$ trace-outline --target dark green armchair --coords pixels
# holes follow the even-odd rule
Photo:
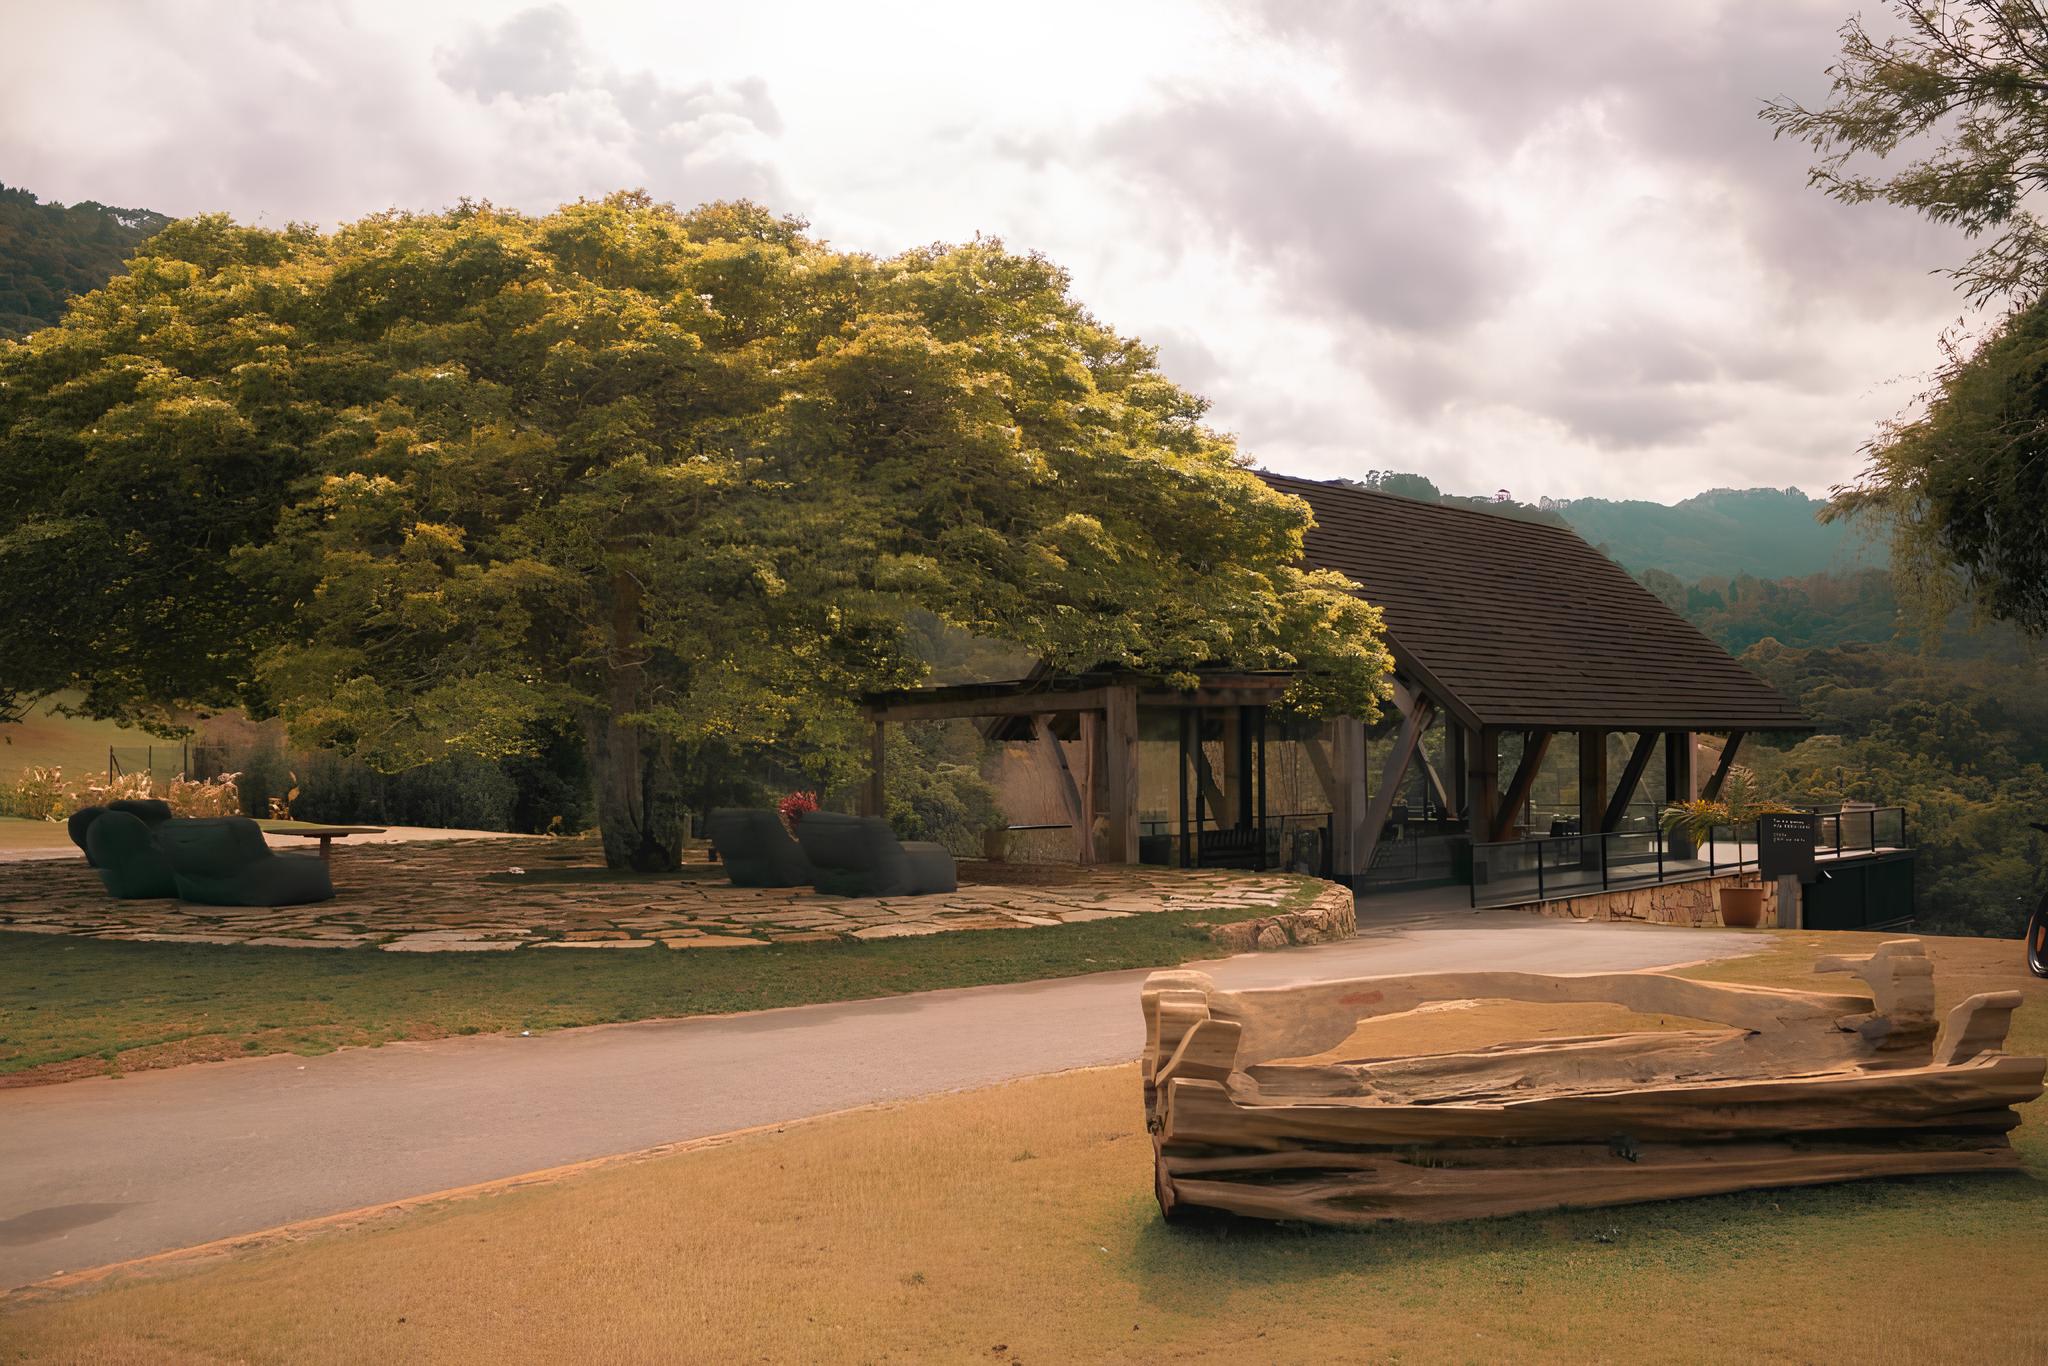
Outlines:
[[[154,828],[137,815],[127,811],[90,808],[96,815],[83,826],[83,842],[87,857],[108,893],[118,899],[174,898],[179,894],[170,860],[156,842]]]
[[[716,809],[706,817],[706,832],[733,885],[743,887],[785,887],[810,885],[814,879],[813,869],[800,846],[790,835],[777,811],[758,809]]]
[[[246,816],[170,821],[156,828],[156,842],[170,863],[180,899],[205,905],[272,906],[300,904],[328,900],[335,895],[326,864],[314,855],[279,855],[268,846],[257,823]]]
[[[799,845],[815,871],[813,886],[821,893],[853,897],[899,896],[952,892],[958,887],[955,860],[944,847],[933,842],[898,842],[886,821],[878,817],[857,817],[824,812],[809,812],[796,824]]]

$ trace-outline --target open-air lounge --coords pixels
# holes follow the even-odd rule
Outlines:
[[[1756,867],[1754,830],[1729,828],[1696,845],[1661,832],[1655,814],[1666,802],[1718,794],[1749,735],[1812,730],[1798,710],[1571,530],[1337,484],[1267,474],[1268,483],[1311,504],[1317,522],[1305,538],[1307,564],[1345,573],[1382,609],[1395,668],[1382,718],[1303,720],[1284,711],[1287,674],[1211,673],[1190,691],[1115,670],[895,691],[864,699],[876,733],[866,810],[883,809],[882,728],[891,723],[972,717],[991,738],[1031,747],[1060,797],[1074,861],[1286,869],[1328,876],[1365,891],[1465,886],[1474,906],[1519,905],[1740,872]],[[1898,807],[1821,812],[1821,857],[1835,875],[1808,896],[1808,923],[1864,928],[1911,914],[1911,857]]]

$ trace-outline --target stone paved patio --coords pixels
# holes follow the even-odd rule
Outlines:
[[[0,864],[0,930],[143,941],[338,949],[373,947],[392,952],[474,952],[536,950],[716,950],[783,942],[894,938],[957,930],[1048,926],[1162,911],[1211,910],[1223,921],[1262,915],[1301,899],[1303,887],[1324,885],[1291,875],[1135,867],[963,864],[958,892],[924,897],[853,899],[820,895],[807,889],[734,889],[717,866],[701,862],[664,877],[609,878],[595,839],[520,838],[391,844],[337,849],[333,865],[336,899],[303,907],[238,908],[110,899],[82,858]]]

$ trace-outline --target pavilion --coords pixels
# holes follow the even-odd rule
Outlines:
[[[1571,530],[1461,507],[1427,503],[1357,487],[1268,474],[1267,483],[1310,504],[1316,523],[1306,536],[1305,563],[1342,572],[1382,611],[1394,666],[1387,713],[1372,727],[1350,717],[1306,722],[1281,711],[1286,675],[1216,671],[1185,692],[1136,675],[1106,672],[874,693],[863,700],[876,734],[868,803],[881,809],[883,726],[892,722],[973,717],[992,738],[1033,746],[1060,798],[1075,860],[1296,867],[1358,885],[1485,878],[1485,858],[1474,850],[1539,835],[1583,836],[1643,827],[1663,801],[1718,792],[1746,734],[1813,729],[1801,712]],[[1696,772],[1696,736],[1724,736],[1709,772]]]

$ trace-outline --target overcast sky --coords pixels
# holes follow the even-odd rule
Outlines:
[[[1160,347],[1169,374],[1213,401],[1212,418],[1264,466],[1324,478],[1386,468],[1420,471],[1453,491],[1678,499],[1711,485],[1827,487],[1853,474],[1874,425],[1912,402],[1964,303],[1932,270],[1965,254],[1953,236],[1890,207],[1838,207],[1804,185],[1807,157],[1754,117],[1765,97],[1821,98],[1851,0],[1272,3],[758,4],[205,3],[17,3],[0,15],[9,60],[0,92],[0,179],[51,198],[330,225],[383,207],[439,208],[467,194],[534,211],[632,186],[682,205],[741,194],[804,217],[833,244],[883,253],[981,232],[1054,257],[1097,316]]]

